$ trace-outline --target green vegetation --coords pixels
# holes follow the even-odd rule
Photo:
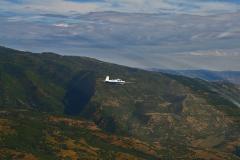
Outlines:
[[[240,129],[240,114],[239,101],[240,89],[231,84],[221,83],[212,83],[201,80],[146,71],[98,61],[90,58],[67,56],[62,56],[51,53],[34,54],[0,47],[0,145],[0,159],[14,159],[14,156],[19,156],[25,159],[29,157],[37,159],[85,159],[121,159],[126,156],[130,159],[178,159],[203,159],[207,157],[214,159],[239,159]],[[132,82],[122,86],[106,85],[103,81],[106,75],[116,78],[120,78]]]

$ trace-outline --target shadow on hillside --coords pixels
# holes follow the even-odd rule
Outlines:
[[[72,115],[74,116],[79,115],[86,105],[88,104],[95,92],[95,86],[96,80],[95,75],[93,72],[87,71],[82,71],[72,78],[72,79],[69,83],[68,88],[67,86],[66,93],[64,98],[65,110],[65,114]]]

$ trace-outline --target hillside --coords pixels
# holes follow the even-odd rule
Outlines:
[[[198,78],[209,81],[227,81],[235,84],[240,85],[240,71],[219,71],[201,70],[165,70],[151,69],[153,70],[171,74],[178,75],[186,76],[192,78]]]
[[[35,54],[27,52],[23,52],[1,47],[0,52],[0,142],[0,159],[78,159],[134,159],[240,159],[240,90],[235,85],[228,83],[211,83],[203,80],[174,75],[164,74],[136,69],[103,62],[84,57],[63,56],[52,53]],[[122,86],[106,85],[103,81],[106,75],[116,78],[120,78],[132,82]]]

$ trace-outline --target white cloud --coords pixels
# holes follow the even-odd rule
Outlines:
[[[227,38],[235,35],[233,34],[235,33],[229,32],[224,32],[222,33],[221,33],[216,37],[221,38]]]
[[[233,3],[221,2],[207,2],[205,3],[200,3],[199,5],[199,9],[196,9],[194,12],[198,14],[216,14],[221,13],[219,14],[226,13],[231,13],[239,11],[240,8],[239,5]]]
[[[65,23],[57,23],[59,24],[54,24],[54,26],[62,28],[68,28],[69,26],[69,24]]]
[[[238,57],[239,59],[240,53],[240,49],[228,49],[224,50],[209,50],[197,51],[189,52],[177,53],[177,55],[188,56],[204,57]]]

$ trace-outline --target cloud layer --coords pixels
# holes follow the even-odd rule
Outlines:
[[[197,0],[193,1],[185,0],[112,0],[43,0],[39,1],[25,0],[2,0],[0,3],[0,45],[4,45],[20,49],[40,52],[45,51],[52,51],[64,54],[69,54],[89,56],[112,62],[135,67],[147,68],[192,69],[233,70],[240,70],[240,22],[239,1],[235,0],[226,1],[222,0]]]
[[[29,0],[2,0],[0,3],[0,9],[3,11],[10,11],[8,10],[24,13],[28,12],[37,13],[43,12],[46,13],[69,14],[76,13],[84,13],[100,11],[113,11],[133,13],[157,13],[161,12],[170,13],[176,13],[199,14],[203,15],[209,14],[230,13],[234,12],[239,11],[240,7],[239,0],[50,0],[52,1],[46,0],[37,1]]]

